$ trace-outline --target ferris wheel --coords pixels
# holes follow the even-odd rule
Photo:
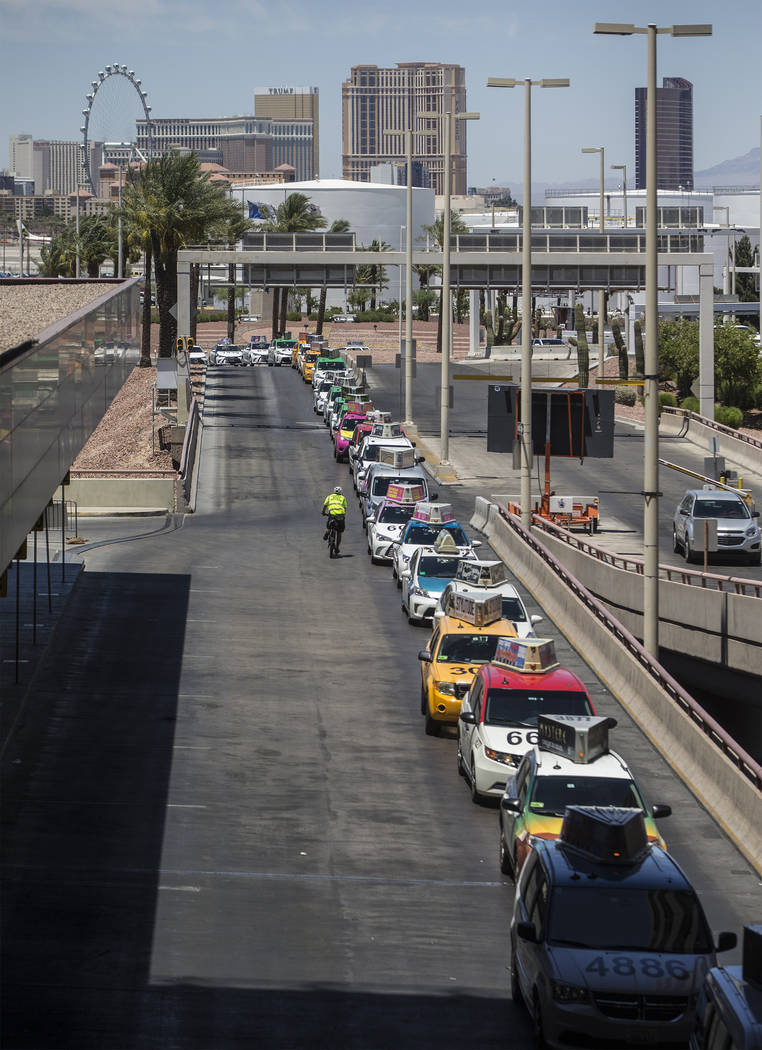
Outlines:
[[[105,65],[104,70],[97,72],[98,79],[91,82],[91,92],[86,95],[87,107],[81,111],[85,121],[80,129],[83,139],[80,145],[84,182],[94,192],[93,174],[90,169],[90,145],[96,142],[104,144],[104,160],[109,159],[119,164],[125,164],[136,159],[147,160],[151,158],[151,109],[147,101],[148,97],[134,71],[128,69],[126,65],[115,63]],[[146,126],[145,149],[139,148],[137,141],[136,119],[145,118]]]

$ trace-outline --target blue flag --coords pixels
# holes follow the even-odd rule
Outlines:
[[[258,204],[247,200],[248,208],[248,215],[249,219],[264,219],[265,217],[260,212]]]

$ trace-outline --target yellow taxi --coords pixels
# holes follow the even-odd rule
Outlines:
[[[301,371],[304,380],[308,383],[312,382],[314,367],[316,362],[321,355],[320,351],[308,350],[304,355]]]
[[[438,735],[442,724],[457,724],[463,699],[480,667],[493,659],[500,637],[516,637],[516,630],[512,621],[502,617],[502,601],[499,594],[480,601],[463,594],[453,593],[448,596],[445,614],[437,620],[426,648],[419,652],[418,658],[421,663],[422,684],[421,689],[421,713],[424,717],[426,735]]]

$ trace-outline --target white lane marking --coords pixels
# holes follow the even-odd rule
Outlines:
[[[166,808],[173,808],[196,809],[205,809],[209,808],[205,805],[197,804],[178,804],[168,803]]]
[[[201,886],[178,886],[160,885],[158,890],[181,892],[201,893]]]
[[[188,623],[204,623],[209,624],[218,622],[216,620],[187,618],[186,621]]]
[[[177,749],[200,750],[210,750],[212,746],[206,745],[207,746],[197,745],[190,745],[174,744],[172,748]]]

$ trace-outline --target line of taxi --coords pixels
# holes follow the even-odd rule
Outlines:
[[[716,955],[737,943],[734,933],[711,934],[698,895],[668,850],[655,822],[671,814],[669,805],[650,804],[625,759],[609,746],[616,719],[599,716],[582,680],[558,661],[554,639],[534,634],[542,616],[529,616],[501,561],[483,559],[448,503],[440,502],[426,479],[405,474],[417,466],[414,444],[387,415],[351,400],[346,379],[333,375],[323,418],[334,419],[334,455],[338,434],[347,438],[346,457],[363,514],[371,562],[389,565],[410,623],[430,626],[430,636],[418,654],[421,676],[420,711],[427,736],[455,738],[455,766],[476,804],[498,803],[498,865],[515,885],[508,945],[511,996],[529,1010],[538,1046],[684,1046],[706,1017],[697,1020],[696,1007],[706,973],[716,965]]]

